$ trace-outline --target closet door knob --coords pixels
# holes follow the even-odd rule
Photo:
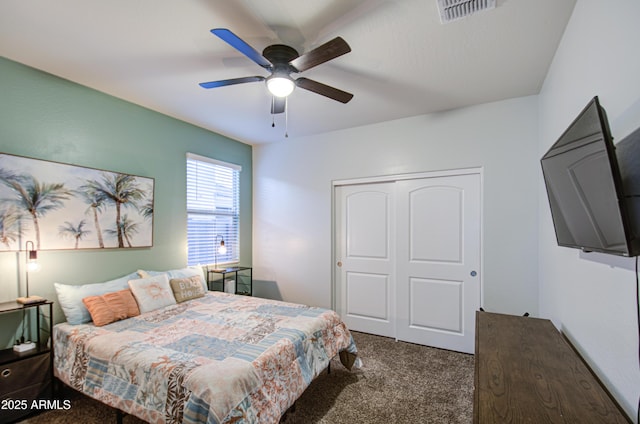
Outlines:
[[[9,368],[2,370],[2,372],[0,374],[3,378],[6,378],[10,376],[11,374],[11,369],[7,369]]]

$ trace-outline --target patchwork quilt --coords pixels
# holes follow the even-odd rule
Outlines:
[[[343,365],[350,367],[357,352],[349,330],[334,311],[309,306],[209,291],[204,297],[173,305],[101,327],[92,324],[72,325],[65,323],[57,324],[54,329],[54,359],[55,375],[69,386],[93,398],[151,423],[276,423],[336,354],[340,354]]]

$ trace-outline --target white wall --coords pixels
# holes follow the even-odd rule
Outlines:
[[[526,312],[537,313],[538,288],[537,283],[538,138],[537,97],[533,96],[471,107],[438,114],[421,116],[309,137],[284,139],[280,142],[254,147],[254,289],[257,295],[327,307],[331,307],[332,241],[332,180],[482,166],[484,174],[483,242],[484,246],[483,270],[484,306],[487,310],[518,314]]]
[[[638,363],[638,332],[636,315],[634,263],[632,259],[599,254],[583,254],[576,250],[558,247],[556,244],[546,194],[539,174],[540,212],[540,271],[540,314],[548,317],[567,334],[615,396],[630,416],[635,417],[640,388],[640,375]],[[630,131],[630,125],[640,127],[640,52],[638,45],[640,38],[640,0],[578,0],[539,97],[540,133],[539,157],[546,151],[594,95],[598,95],[608,115],[613,136],[619,140]]]
[[[331,180],[479,166],[484,168],[483,240],[484,244],[483,275],[485,309],[516,314],[528,311],[549,318],[568,335],[630,416],[635,417],[640,385],[633,260],[557,247],[538,160],[592,97],[598,95],[609,116],[613,135],[619,140],[640,124],[640,2],[636,0],[578,0],[573,14],[540,95],[406,119],[305,138],[292,138],[254,148],[254,264],[257,294],[327,307],[331,305]]]

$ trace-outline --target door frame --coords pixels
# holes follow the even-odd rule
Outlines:
[[[339,258],[337,256],[337,243],[340,243],[336,236],[337,228],[337,219],[336,214],[340,212],[336,210],[336,190],[338,186],[358,185],[416,179],[466,175],[473,174],[479,174],[480,180],[480,268],[484,271],[484,178],[483,167],[471,167],[469,168],[443,170],[427,171],[412,173],[388,175],[356,178],[332,180],[331,185],[331,207],[332,211],[331,216],[331,308],[337,311],[337,286],[339,277],[336,268],[336,264]],[[484,272],[480,273],[480,306],[484,305]]]

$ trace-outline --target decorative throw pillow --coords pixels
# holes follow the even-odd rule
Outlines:
[[[202,286],[205,293],[208,289],[206,282],[206,275],[204,270],[202,266],[197,265],[195,266],[189,266],[184,268],[178,269],[174,269],[166,271],[142,270],[138,270],[137,273],[140,278],[147,278],[158,275],[163,274],[167,274],[169,279],[180,278],[185,278],[197,275],[201,277]]]
[[[109,302],[113,302],[117,304],[119,309],[120,308],[126,312],[126,318],[134,317],[140,315],[140,311],[136,301],[131,290],[128,288],[114,293],[108,293],[102,296]]]
[[[176,304],[176,300],[170,286],[167,274],[161,274],[159,275],[143,279],[131,280],[128,283],[130,288],[135,298],[141,313],[152,311],[170,305]]]
[[[170,280],[170,285],[177,303],[179,303],[204,296],[205,294],[200,276],[196,275],[186,278],[175,278]]]
[[[96,326],[102,326],[120,320],[139,315],[139,311],[131,292],[128,288],[120,291],[108,293],[101,295],[91,296],[83,298],[82,301],[91,315],[92,320]]]

